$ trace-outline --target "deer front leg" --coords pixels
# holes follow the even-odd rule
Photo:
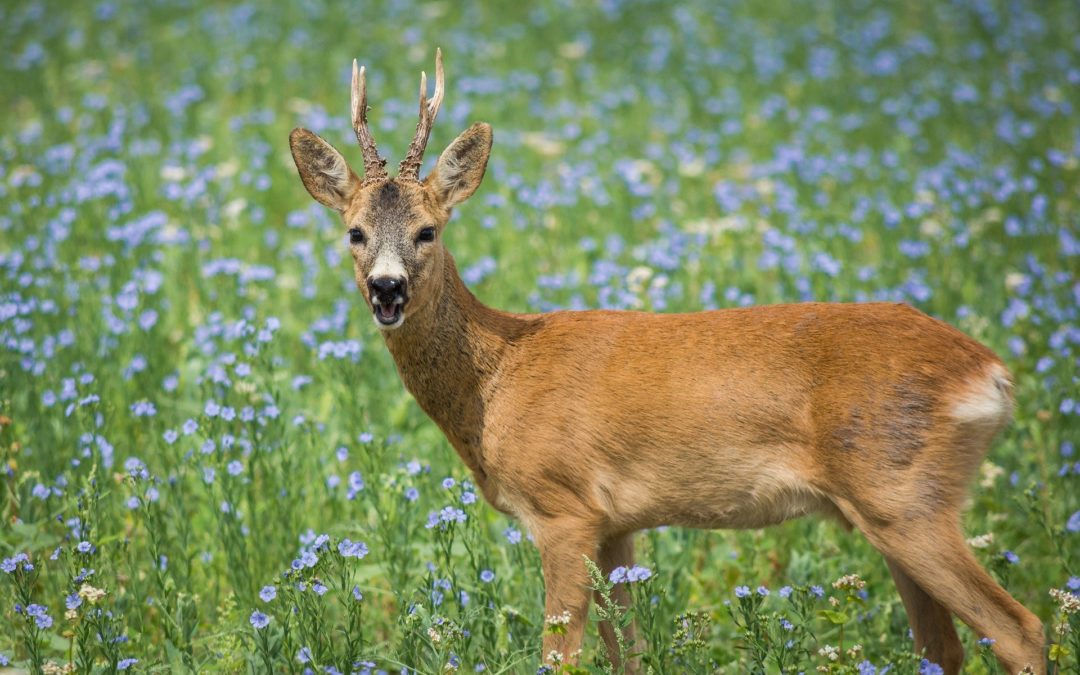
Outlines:
[[[609,538],[601,544],[599,554],[599,566],[605,577],[609,577],[612,571],[619,566],[630,567],[633,563],[633,533],[629,533]],[[600,633],[605,645],[608,657],[618,673],[620,665],[625,665],[624,672],[632,674],[639,672],[639,659],[631,659],[625,664],[621,664],[615,628],[607,621],[600,623]],[[631,600],[626,584],[617,584],[613,590],[611,599],[624,608],[629,608]],[[624,642],[629,645],[635,638],[635,630],[632,622],[623,632]],[[598,592],[594,597],[596,601],[601,602]]]
[[[545,629],[543,643],[542,662],[546,664],[577,663],[589,609],[591,588],[585,564],[585,556],[596,560],[599,538],[596,529],[587,523],[576,519],[560,519],[545,522],[534,531],[540,551],[545,588]]]

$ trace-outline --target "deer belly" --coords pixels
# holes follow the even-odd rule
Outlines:
[[[774,465],[766,467],[711,467],[705,470],[666,476],[660,473],[646,477],[630,477],[613,472],[603,472],[597,475],[594,491],[596,500],[608,514],[611,521],[621,528],[632,529],[669,525],[711,529],[718,528],[761,528],[805,515],[829,510],[830,504],[824,495],[807,485],[796,472],[781,466]]]

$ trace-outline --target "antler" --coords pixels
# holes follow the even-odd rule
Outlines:
[[[429,101],[426,96],[427,88],[426,74],[422,72],[421,77],[419,100],[419,120],[416,126],[415,134],[405,157],[400,164],[399,171],[399,178],[419,180],[419,172],[430,133],[441,104],[444,94],[444,76],[441,49],[436,50],[436,78],[434,94]]]
[[[388,175],[385,168],[386,160],[379,156],[376,143],[367,125],[367,109],[365,67],[358,68],[357,62],[354,58],[352,75],[351,102],[352,123],[358,141],[361,147],[365,171],[364,182],[385,179]]]

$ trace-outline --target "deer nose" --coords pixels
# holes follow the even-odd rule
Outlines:
[[[372,294],[384,298],[390,299],[400,294],[404,295],[406,282],[403,278],[383,276],[368,279],[369,288]]]

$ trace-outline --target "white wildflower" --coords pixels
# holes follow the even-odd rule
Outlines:
[[[1049,592],[1050,596],[1060,605],[1061,612],[1067,615],[1071,615],[1080,611],[1080,596],[1068,591],[1059,589],[1051,589]]]
[[[102,590],[85,583],[78,589],[78,595],[91,604],[95,604],[102,599],[106,595],[106,591]]]
[[[987,533],[971,538],[967,540],[967,544],[971,547],[977,549],[984,549],[989,547],[994,541],[994,537],[993,533]]]
[[[834,588],[838,589],[854,591],[863,589],[865,586],[865,582],[856,574],[847,574],[834,581],[832,585]]]
[[[836,646],[826,645],[818,650],[818,655],[826,658],[831,661],[838,661],[840,656],[840,651]]]

